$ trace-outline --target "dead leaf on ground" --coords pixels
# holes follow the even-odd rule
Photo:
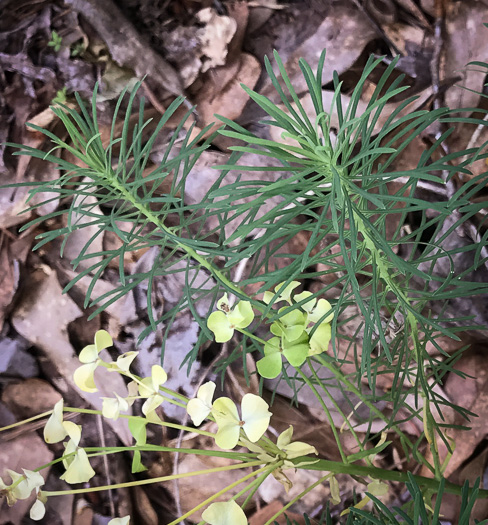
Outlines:
[[[205,72],[210,69],[215,67],[224,65],[227,54],[227,47],[235,33],[237,25],[234,19],[226,16],[220,16],[214,8],[204,8],[197,13],[196,18],[205,26],[197,32],[201,45],[201,49],[206,58],[203,63],[201,71]]]
[[[297,5],[276,13],[268,22],[265,32],[260,35],[255,35],[250,48],[254,55],[260,57],[266,55],[271,56],[273,48],[277,50],[283,61],[291,82],[299,95],[308,89],[298,63],[300,58],[306,60],[312,68],[316,69],[321,51],[325,48],[327,52],[323,80],[323,85],[331,81],[334,69],[340,74],[350,68],[361,54],[366,44],[378,36],[371,23],[352,3],[333,0],[315,4],[307,10]],[[265,78],[261,93],[275,100],[277,95],[269,79]],[[278,66],[273,62],[273,71],[278,74]]]
[[[205,90],[200,88],[195,98],[198,113],[204,124],[208,124],[217,120],[215,114],[221,115],[233,120],[240,116],[249,98],[246,92],[242,89],[241,83],[253,90],[259,78],[261,68],[257,59],[250,54],[242,53],[239,60],[224,66],[210,70],[202,77],[201,86],[205,86]],[[210,129],[209,134],[223,124],[218,122]]]
[[[284,486],[271,475],[266,478],[258,490],[260,497],[267,503],[276,500],[280,501],[284,504],[296,497],[306,489],[323,477],[324,473],[320,471],[297,469],[286,469],[284,472],[293,485],[287,494],[285,491]],[[300,511],[309,513],[319,505],[328,500],[330,496],[330,492],[327,481],[315,487],[312,491],[308,492],[293,508],[298,507]]]
[[[483,353],[477,352],[473,349],[462,356],[455,366],[457,370],[472,377],[464,379],[453,373],[449,375],[445,385],[445,392],[451,402],[475,413],[478,417],[472,417],[469,422],[460,415],[456,415],[455,424],[470,427],[470,430],[461,430],[457,429],[449,430],[448,434],[455,445],[455,449],[444,474],[446,479],[459,468],[472,454],[478,445],[488,434],[488,371],[486,367],[486,358]]]
[[[132,25],[122,14],[116,4],[109,0],[104,1],[103,6],[94,0],[66,0],[65,4],[70,5],[84,17],[106,43],[113,60],[120,65],[134,70],[137,76],[141,79],[146,76],[156,82],[158,86],[166,89],[171,93],[178,95],[183,94],[183,88],[178,73],[163,57],[154,51],[144,39],[143,35],[139,34]]]
[[[249,520],[249,525],[261,525],[270,519],[279,511],[283,508],[283,503],[277,500],[274,500],[255,513]],[[293,520],[299,525],[307,525],[305,518],[301,515],[291,512],[287,510],[274,520],[280,525],[287,525],[288,522],[286,518],[287,516],[289,520]]]
[[[61,395],[47,381],[37,378],[31,378],[24,381],[8,384],[3,390],[1,399],[9,409],[21,418],[29,418],[48,411],[52,409],[57,402],[61,399]]]
[[[19,266],[17,261],[11,259],[9,249],[10,240],[4,235],[0,235],[0,332],[1,332],[6,314],[17,289],[19,281]]]
[[[75,210],[77,206],[83,207],[83,213],[80,214],[75,211],[70,216],[72,226],[82,226],[77,229],[73,230],[68,237],[65,245],[63,255],[67,260],[71,262],[79,256],[82,249],[88,244],[88,248],[84,251],[84,255],[103,252],[103,241],[104,233],[100,228],[98,224],[94,225],[90,225],[93,221],[93,214],[101,216],[103,214],[98,204],[98,199],[91,195],[86,196],[76,196],[73,201],[73,206]],[[86,269],[93,265],[102,261],[102,255],[92,257],[86,260],[82,260],[77,267],[78,271]],[[81,182],[89,184],[89,179],[86,178]],[[86,214],[88,210],[87,206],[90,206],[89,211],[90,215]]]
[[[473,66],[466,68],[468,63],[474,61],[486,61],[488,54],[488,29],[483,28],[483,23],[488,22],[488,6],[481,2],[470,0],[460,2],[447,2],[448,9],[446,23],[446,34],[443,52],[445,61],[442,67],[445,77],[461,77],[460,83],[448,89],[445,95],[446,105],[452,109],[471,107],[476,107],[480,98],[479,92],[483,89],[486,73],[484,69]]]

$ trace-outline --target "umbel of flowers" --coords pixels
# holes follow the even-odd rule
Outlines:
[[[259,475],[240,492],[247,492],[256,483],[260,483],[271,473],[288,491],[292,485],[284,471],[304,467],[320,461],[305,456],[318,453],[314,447],[302,442],[292,440],[294,430],[291,426],[279,435],[275,443],[265,435],[272,415],[266,402],[259,396],[249,393],[243,396],[239,410],[235,403],[227,397],[213,399],[216,388],[215,382],[207,382],[200,387],[195,398],[190,400],[163,386],[167,378],[166,372],[158,365],[153,366],[151,376],[143,379],[130,372],[130,366],[138,352],[130,352],[122,355],[115,361],[107,362],[100,358],[100,352],[113,343],[110,335],[103,330],[96,333],[94,344],[84,348],[80,355],[81,367],[75,372],[75,381],[81,389],[97,390],[94,375],[96,368],[100,366],[130,378],[127,397],[103,398],[102,416],[114,419],[120,417],[128,418],[129,426],[136,443],[132,449],[134,453],[133,472],[140,472],[140,446],[146,446],[145,426],[149,423],[166,425],[214,437],[217,446],[228,451],[229,456],[241,462],[227,468],[257,467],[251,474],[244,476],[239,483]],[[87,483],[96,474],[90,463],[90,454],[97,455],[97,447],[92,447],[89,454],[80,446],[82,430],[81,426],[63,419],[64,411],[77,411],[63,405],[62,399],[54,407],[44,429],[44,438],[48,444],[64,441],[65,451],[61,459],[65,470],[61,477],[68,484]],[[34,492],[37,497],[30,511],[31,520],[41,520],[45,515],[46,498],[76,492],[77,489],[53,492],[41,489],[45,482],[39,471],[56,461],[32,471],[23,469],[23,474],[7,470],[12,481],[9,485],[0,478],[0,496],[6,497],[8,504],[13,505],[18,499],[26,499]],[[202,517],[210,525],[247,525],[247,519],[242,508],[233,500],[209,503],[223,494],[225,490],[210,498]],[[200,426],[206,418],[216,423],[218,431],[214,434],[197,428],[193,429],[161,421],[155,411],[164,400],[186,408],[195,426]],[[329,481],[333,504],[340,500],[338,483],[333,473],[329,473],[320,480]],[[142,410],[144,417],[123,414],[136,399],[144,399]],[[313,322],[324,309],[313,301],[305,301],[307,314]],[[243,325],[251,322],[247,307],[236,306],[237,324]],[[388,487],[375,479],[367,488],[373,496],[384,492]],[[112,519],[108,525],[129,525],[130,515]],[[283,330],[281,337],[286,337],[287,330],[293,331],[292,324],[283,322],[275,331]],[[230,451],[237,446],[248,448],[247,459],[242,459],[242,453]],[[289,301],[291,296],[286,290],[282,296]],[[138,481],[121,484],[125,486],[138,485]],[[188,512],[186,516],[191,516],[201,505]],[[181,517],[169,525],[180,523]],[[173,476],[166,476],[164,480],[173,479]],[[236,319],[232,317],[231,330]],[[306,300],[310,296],[299,294]],[[115,485],[104,489],[119,487]],[[355,507],[366,504],[362,502]]]
[[[275,292],[265,292],[263,300],[266,304],[287,302],[289,306],[283,306],[278,310],[279,318],[270,325],[270,332],[274,336],[264,342],[264,357],[257,362],[257,370],[262,377],[271,379],[277,377],[281,372],[283,364],[283,358],[291,365],[296,368],[300,367],[308,357],[325,352],[329,345],[331,337],[331,323],[334,316],[331,305],[327,300],[314,298],[312,293],[307,291],[293,295],[294,290],[301,284],[297,281],[293,281],[287,285],[284,281],[275,287]],[[216,342],[228,342],[232,337],[235,330],[242,331],[252,323],[255,316],[249,301],[239,301],[234,308],[230,308],[227,293],[217,303],[218,311],[213,312],[209,317],[207,323],[209,328],[215,335]]]
[[[224,449],[232,449],[239,445],[245,447],[250,451],[256,453],[258,458],[263,464],[270,465],[270,471],[277,480],[284,485],[287,492],[291,488],[292,484],[283,471],[292,468],[316,462],[313,460],[295,464],[290,460],[310,454],[317,454],[316,448],[303,442],[292,442],[293,427],[291,426],[278,436],[276,444],[263,437],[269,425],[271,414],[268,404],[259,396],[249,393],[244,395],[241,402],[241,409],[240,414],[234,402],[225,396],[212,401],[216,386],[214,382],[207,382],[200,387],[195,398],[188,402],[187,411],[195,425],[199,426],[206,418],[213,420],[217,424],[218,430],[215,439],[217,446]],[[247,520],[243,511],[234,501],[212,503],[201,516],[211,525],[247,525]]]

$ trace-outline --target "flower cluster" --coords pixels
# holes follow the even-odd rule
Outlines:
[[[223,449],[233,449],[238,443],[241,438],[247,438],[251,443],[255,443],[263,436],[269,425],[271,414],[268,409],[269,405],[260,397],[250,393],[243,396],[241,404],[241,418],[234,402],[230,398],[221,397],[212,402],[216,386],[214,382],[207,382],[199,388],[196,398],[189,400],[187,407],[187,411],[195,425],[200,425],[211,413],[218,427],[218,431],[215,437],[216,445]]]
[[[265,292],[263,301],[269,304],[277,294],[276,302],[286,301],[290,306],[297,303],[302,303],[299,307],[290,311],[289,306],[281,307],[278,313],[282,314],[279,319],[272,323],[270,330],[274,337],[268,340],[264,346],[264,357],[256,363],[259,374],[263,377],[271,379],[277,377],[281,371],[284,357],[293,367],[300,367],[308,357],[321,353],[327,350],[331,337],[331,322],[333,318],[332,308],[328,300],[313,298],[311,292],[305,291],[292,297],[293,290],[299,286],[299,281],[293,281],[286,288],[283,282],[275,287],[275,295],[271,292]]]
[[[283,357],[294,367],[300,367],[308,357],[327,351],[331,337],[331,322],[334,316],[331,305],[328,301],[322,298],[317,301],[311,292],[306,291],[293,295],[294,290],[301,284],[297,281],[293,281],[287,285],[283,282],[275,287],[275,293],[269,291],[264,293],[263,301],[268,304],[272,303],[287,302],[289,306],[282,307],[278,311],[280,318],[271,324],[270,330],[273,335],[264,345],[264,357],[257,362],[257,370],[262,377],[271,379],[276,377],[280,374],[283,364]],[[214,334],[216,342],[226,342],[231,339],[236,329],[242,331],[250,325],[255,317],[250,301],[239,301],[234,308],[230,307],[227,293],[217,303],[218,310],[212,313],[207,320],[207,325]],[[289,308],[299,302],[299,307]]]
[[[60,478],[70,484],[83,483],[88,481],[95,475],[95,471],[91,467],[86,451],[79,446],[81,438],[81,426],[69,421],[63,421],[63,400],[60,400],[55,406],[51,415],[44,428],[44,439],[48,444],[60,442],[67,437],[69,437],[68,441],[64,443],[65,451],[63,458],[63,464],[66,471]]]
[[[160,420],[156,413],[156,409],[160,406],[164,399],[160,392],[160,388],[167,380],[167,374],[161,366],[153,365],[150,376],[142,379],[130,372],[129,368],[139,352],[132,351],[121,355],[115,361],[107,362],[100,358],[100,352],[113,344],[111,336],[104,330],[99,330],[95,335],[94,344],[86,346],[80,353],[79,359],[82,364],[74,373],[75,384],[83,391],[92,393],[98,391],[95,383],[94,372],[100,365],[110,372],[117,372],[132,379],[128,386],[129,395],[124,398],[115,393],[115,398],[103,397],[102,414],[107,418],[115,420],[119,417],[121,412],[126,412],[136,399],[146,399],[141,410],[149,421],[158,423]]]
[[[312,446],[300,441],[292,442],[293,430],[293,426],[290,425],[287,429],[278,436],[276,444],[267,443],[263,446],[258,445],[242,440],[244,445],[251,451],[258,454],[258,459],[267,464],[281,464],[271,472],[276,480],[282,484],[287,492],[291,489],[292,484],[288,477],[282,472],[286,469],[292,469],[314,463],[319,460],[307,460],[299,463],[295,463],[290,460],[311,454],[318,454],[317,450]]]
[[[46,500],[40,488],[44,483],[44,479],[39,472],[23,469],[23,475],[9,469],[7,471],[13,482],[8,486],[0,477],[0,495],[6,496],[8,505],[11,506],[15,504],[17,500],[21,500],[29,498],[33,490],[37,493],[37,499],[30,511],[30,518],[33,520],[39,520],[43,518],[45,514],[45,507],[44,505]]]
[[[254,318],[254,313],[249,301],[239,301],[235,307],[231,310],[227,294],[225,294],[217,303],[218,311],[213,312],[209,317],[207,321],[207,325],[212,332],[214,332],[216,341],[221,343],[229,341],[232,337],[235,329],[243,329],[250,325]]]
[[[268,404],[261,398],[253,394],[245,394],[242,399],[241,406],[241,418],[236,406],[232,400],[226,397],[221,397],[213,401],[216,384],[210,381],[202,385],[197,392],[197,396],[188,402],[187,411],[196,426],[200,425],[207,417],[213,417],[218,427],[218,431],[215,437],[216,445],[224,449],[232,449],[238,444],[246,447],[252,452],[257,453],[257,459],[268,465],[272,465],[272,474],[285,488],[287,493],[293,484],[282,471],[299,466],[314,463],[314,460],[295,463],[291,460],[310,454],[317,454],[315,447],[302,442],[292,442],[293,427],[291,426],[278,436],[276,444],[267,439],[261,439],[268,428],[271,415]],[[247,525],[247,520],[244,512],[234,500],[226,502],[212,503],[202,514],[203,519],[211,525]]]

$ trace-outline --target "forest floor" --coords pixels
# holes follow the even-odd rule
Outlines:
[[[89,100],[98,82],[97,105],[102,135],[108,136],[111,116],[119,93],[143,78],[141,91],[147,101],[144,117],[157,119],[177,95],[184,95],[198,111],[191,123],[198,130],[213,122],[217,113],[256,132],[262,115],[241,87],[241,83],[278,102],[264,67],[264,58],[277,50],[300,98],[305,98],[307,90],[297,61],[303,57],[315,70],[322,50],[327,50],[323,84],[324,96],[330,96],[334,70],[339,75],[345,100],[352,92],[370,55],[385,56],[384,68],[395,55],[401,55],[395,69],[410,88],[388,105],[391,113],[408,97],[417,96],[409,109],[428,109],[445,105],[451,108],[486,108],[484,69],[467,63],[488,60],[488,1],[480,0],[239,0],[66,0],[4,0],[0,4],[0,184],[54,180],[59,174],[54,165],[36,159],[14,156],[5,141],[50,150],[46,137],[26,124],[32,123],[65,139],[66,132],[48,106],[58,101],[75,108],[74,92]],[[19,228],[37,215],[52,213],[67,203],[57,199],[29,213],[18,215],[26,206],[27,188],[0,188],[0,427],[51,409],[62,396],[67,405],[100,409],[99,395],[81,393],[71,378],[81,349],[92,342],[96,330],[107,329],[118,342],[115,352],[131,351],[146,322],[135,302],[118,302],[88,322],[91,310],[82,306],[87,284],[82,280],[66,294],[62,294],[63,287],[78,274],[68,263],[93,233],[88,227],[66,245],[63,259],[55,242],[33,252],[36,237],[46,226],[32,226],[20,233]],[[236,479],[232,471],[207,484],[190,477],[185,482],[50,499],[43,523],[53,525],[106,524],[110,515],[136,515],[134,523],[148,525],[166,524]],[[470,432],[453,435],[457,449],[445,475],[455,483],[487,477],[488,380],[485,336],[480,332],[462,335],[460,342],[446,340],[446,351],[452,353],[468,343],[471,347],[456,364],[458,369],[475,378],[467,389],[456,374],[446,380],[446,389],[452,401],[479,415]],[[42,438],[43,420],[0,434],[0,476],[5,476],[5,469],[33,468],[49,462],[63,450],[61,446],[47,446]],[[172,383],[191,398],[215,352],[196,362],[189,377],[180,363],[195,342],[198,326],[188,314],[170,334],[166,345],[174,345],[163,361]],[[294,426],[296,436],[305,441],[312,440],[322,457],[337,459],[331,451],[332,436],[326,422],[316,419],[313,405],[290,406],[284,391],[272,407],[276,418]],[[226,164],[233,140],[219,135],[196,163],[185,196],[189,203],[199,202],[218,176],[209,166]],[[272,484],[263,485],[256,497],[251,525],[260,525],[316,478],[299,475],[289,496]],[[109,423],[90,415],[74,419],[83,425],[86,443],[131,444],[131,437],[121,420]],[[129,479],[131,458],[119,453],[108,464],[96,459],[94,484],[119,483]],[[459,125],[446,143],[450,151],[480,146],[488,140],[488,129]],[[325,486],[293,506],[289,516],[302,525],[305,511],[313,518],[319,516],[329,495]],[[396,169],[410,169],[433,143],[436,130],[428,130],[405,150]],[[27,523],[32,498],[10,507],[0,499],[0,525]],[[161,359],[158,337],[142,345],[138,367],[143,376]],[[152,453],[145,461],[150,478],[173,473],[174,461]],[[171,305],[184,283],[170,276],[157,290],[159,304]],[[178,458],[180,473],[219,465],[222,460]],[[237,393],[249,390],[238,366],[230,374],[229,391]],[[101,396],[124,390],[121,378],[116,373],[103,384]],[[162,131],[162,141],[154,146],[154,164],[158,163],[164,141],[174,130],[178,122],[170,120]],[[459,518],[457,502],[447,500],[442,511],[447,523],[455,524]],[[117,264],[99,279],[99,293],[112,290]],[[143,251],[124,260],[126,274],[146,263]],[[97,238],[97,250],[109,249],[118,243],[113,231]],[[283,248],[283,254],[305,249],[309,238],[304,234]],[[55,465],[47,478],[52,491],[65,488]],[[177,444],[179,436],[170,432],[153,436],[154,442]],[[446,198],[426,185],[424,199],[433,200]],[[345,500],[358,488],[349,480],[341,489]],[[488,503],[478,504],[475,517],[482,519],[488,515]],[[473,177],[487,169],[483,160],[472,165]],[[372,77],[364,89],[364,101],[376,86]],[[198,447],[196,436],[184,436],[187,447]],[[164,416],[177,421],[182,415],[162,408]],[[251,176],[270,179],[273,172],[253,171]],[[481,324],[488,326],[488,307],[481,312]],[[484,221],[481,213],[472,221]],[[276,261],[286,266],[286,257]],[[320,282],[308,284],[318,289]]]

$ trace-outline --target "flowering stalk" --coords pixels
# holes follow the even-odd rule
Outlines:
[[[254,467],[262,465],[261,461],[257,460],[234,465],[230,465],[223,467],[218,467],[202,470],[159,477],[103,486],[99,486],[80,489],[75,489],[63,491],[44,491],[44,493],[47,497],[56,496],[60,496],[68,494],[82,494],[102,491],[120,488],[127,488],[137,486],[163,482],[178,479],[182,479],[200,475],[213,474],[230,470],[238,470],[240,469]]]
[[[175,525],[179,523],[210,503],[224,494],[248,480],[260,474],[267,473],[266,475],[269,475],[273,469],[270,469],[269,466],[264,466],[257,470],[252,472],[230,484],[202,502],[181,516],[177,519],[169,523],[168,525]],[[249,490],[249,485],[241,492],[243,493]],[[231,499],[235,500],[239,496],[237,495]]]

